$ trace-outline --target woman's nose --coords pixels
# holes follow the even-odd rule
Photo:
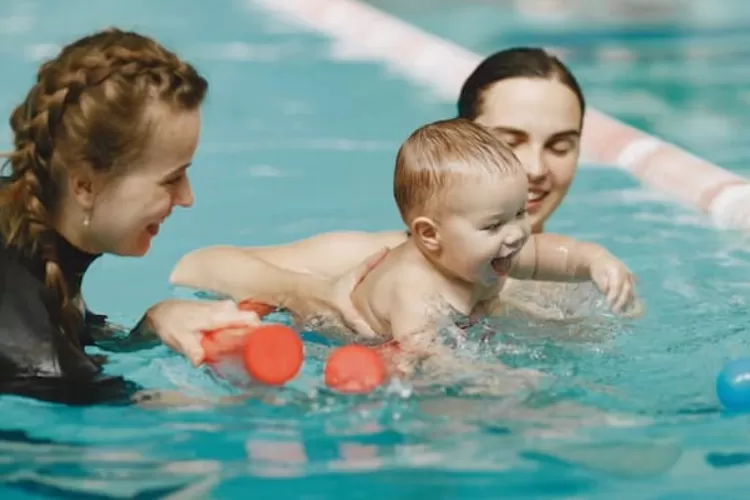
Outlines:
[[[192,206],[194,202],[194,197],[191,185],[189,181],[186,176],[184,181],[178,187],[174,202],[175,205],[187,208]]]
[[[532,161],[526,164],[525,168],[528,177],[531,182],[537,182],[543,179],[548,175],[549,171],[543,159],[539,156],[535,155]]]
[[[530,146],[521,151],[517,151],[516,153],[524,168],[530,181],[532,182],[541,180],[548,175],[549,170],[544,161],[541,152]]]

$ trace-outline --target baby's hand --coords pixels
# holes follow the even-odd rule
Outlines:
[[[625,264],[607,252],[595,254],[590,263],[590,271],[591,279],[605,296],[612,311],[619,314],[632,309],[635,305],[636,300],[635,293],[635,277]]]

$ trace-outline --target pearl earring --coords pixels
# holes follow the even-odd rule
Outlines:
[[[83,222],[83,226],[85,227],[89,227],[91,220],[90,221],[90,217],[87,213],[84,217]]]

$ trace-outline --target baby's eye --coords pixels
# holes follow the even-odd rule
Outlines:
[[[523,209],[519,210],[517,214],[516,215],[517,218],[522,218],[526,216],[527,211],[524,207]]]
[[[503,226],[503,222],[495,222],[485,227],[484,230],[489,231],[495,231],[499,229],[499,228]]]

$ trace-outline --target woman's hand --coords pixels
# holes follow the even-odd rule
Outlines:
[[[215,329],[242,326],[258,326],[261,321],[255,312],[239,310],[236,303],[232,301],[205,301],[167,300],[152,306],[147,313],[146,318],[148,325],[161,340],[172,349],[184,355],[196,366],[203,363],[205,354],[201,345],[203,332]]]
[[[355,288],[362,282],[369,272],[381,262],[389,252],[389,248],[383,248],[339,277],[331,279],[323,278],[312,280],[307,288],[288,298],[285,305],[291,313],[303,321],[311,318],[322,317],[335,324],[342,325],[363,337],[374,337],[375,333],[355,307],[351,299],[351,295]]]

